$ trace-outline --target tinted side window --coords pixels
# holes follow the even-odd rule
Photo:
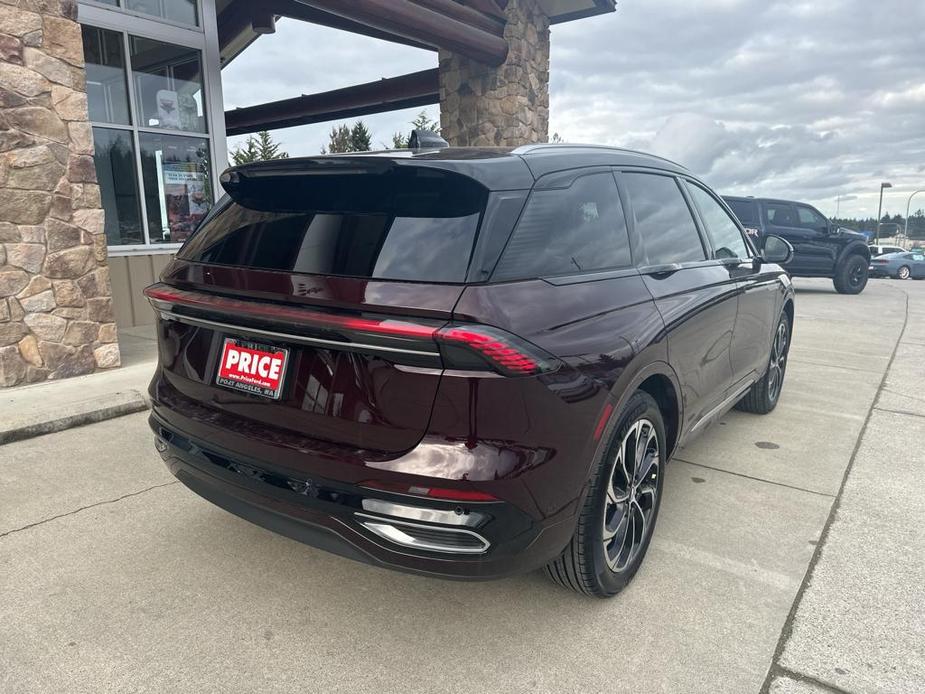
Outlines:
[[[748,258],[749,254],[745,242],[737,225],[723,207],[715,200],[711,194],[696,184],[688,183],[687,187],[696,205],[700,209],[701,216],[714,247],[714,257],[718,259],[727,258]]]
[[[667,176],[638,173],[625,173],[623,179],[631,199],[636,221],[636,230],[642,242],[644,257],[639,260],[639,265],[659,265],[704,260],[706,255],[689,208],[675,179]]]
[[[493,280],[525,279],[560,274],[574,274],[579,272],[627,267],[631,262],[626,222],[614,178],[609,172],[579,177],[568,189],[536,190],[532,193],[519,222],[492,276]]]
[[[810,229],[819,229],[827,226],[827,221],[818,213],[809,207],[797,206],[797,210],[799,222],[799,226]]]
[[[786,226],[793,227],[797,226],[797,220],[793,209],[790,205],[777,203],[765,203],[765,214],[767,223],[777,226]]]

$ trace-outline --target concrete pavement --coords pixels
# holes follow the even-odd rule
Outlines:
[[[925,294],[918,287],[909,287],[906,325],[889,364],[837,500],[781,638],[769,676],[770,690],[789,679],[833,687],[832,691],[908,693],[925,691],[925,369]]]
[[[366,688],[381,692],[544,691],[757,692],[763,688],[776,694],[925,691],[921,629],[925,607],[922,490],[922,374],[913,363],[925,340],[925,283],[874,282],[858,298],[835,295],[829,282],[797,281],[797,319],[787,382],[779,409],[766,418],[734,412],[679,454],[668,473],[661,515],[649,555],[631,587],[612,601],[581,599],[535,575],[488,583],[454,583],[394,573],[346,561],[264,531],[204,502],[173,480],[155,454],[143,413],[0,446],[0,692],[151,692],[354,691]]]

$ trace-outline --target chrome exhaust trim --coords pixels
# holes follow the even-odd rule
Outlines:
[[[428,508],[403,504],[372,498],[364,498],[361,503],[364,511],[385,516],[398,517],[406,520],[457,526],[477,526],[486,518],[485,514],[468,510],[462,511]]]
[[[414,549],[452,554],[481,554],[487,551],[490,546],[488,540],[472,530],[460,527],[452,528],[442,527],[387,518],[356,512],[360,525],[391,543]]]

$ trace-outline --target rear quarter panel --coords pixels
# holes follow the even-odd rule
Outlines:
[[[502,476],[523,476],[544,515],[561,511],[562,499],[579,500],[600,442],[595,436],[602,415],[619,411],[627,384],[648,364],[667,361],[662,322],[641,277],[634,271],[598,280],[537,280],[467,287],[453,315],[456,320],[476,321],[508,330],[559,358],[565,364],[558,371],[538,377],[507,379],[443,378],[429,432],[469,440],[474,446],[511,447],[513,464],[493,472]],[[467,412],[460,411],[458,402],[469,402]]]

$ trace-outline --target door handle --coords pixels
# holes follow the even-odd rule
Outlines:
[[[674,273],[682,268],[681,263],[669,263],[667,264],[655,265],[646,267],[643,271],[646,274],[664,277]]]

